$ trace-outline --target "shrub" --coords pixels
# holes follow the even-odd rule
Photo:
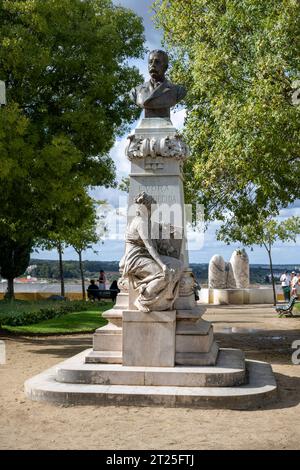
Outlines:
[[[41,307],[38,305],[36,310],[26,310],[24,307],[24,311],[17,309],[14,312],[14,308],[12,304],[12,310],[8,313],[0,314],[0,325],[19,326],[29,325],[53,318],[57,318],[64,315],[68,313],[75,312],[86,311],[91,309],[91,305],[89,303],[82,301],[73,301],[71,302],[65,302],[58,305],[57,304],[49,306],[49,302],[45,307]]]

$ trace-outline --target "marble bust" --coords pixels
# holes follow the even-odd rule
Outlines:
[[[131,97],[135,104],[144,109],[145,118],[151,118],[155,117],[166,118],[170,118],[170,108],[174,106],[185,97],[186,91],[184,87],[180,85],[175,85],[166,79],[165,74],[168,68],[168,55],[163,50],[154,50],[149,54],[148,63],[148,68],[150,76],[150,80],[140,85],[131,91]]]

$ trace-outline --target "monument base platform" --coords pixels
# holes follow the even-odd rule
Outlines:
[[[260,361],[244,360],[242,351],[230,349],[220,349],[218,361],[215,367],[189,367],[177,366],[172,368],[166,367],[127,367],[114,364],[98,364],[94,365],[85,363],[85,357],[89,351],[85,351],[30,379],[25,382],[25,393],[28,398],[37,401],[45,401],[62,405],[115,405],[185,407],[247,409],[264,405],[270,401],[275,400],[277,395],[277,388],[275,379],[270,365]]]
[[[241,288],[223,289],[205,288],[201,288],[200,293],[199,299],[202,304],[229,305],[256,304],[272,304],[274,300],[272,287],[262,287],[260,288]]]

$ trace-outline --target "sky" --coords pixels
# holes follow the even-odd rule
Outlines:
[[[126,193],[113,189],[100,188],[92,191],[91,195],[97,199],[106,200],[112,206],[110,211],[106,214],[106,219],[112,219],[108,226],[108,238],[92,250],[87,250],[84,254],[84,259],[106,261],[120,260],[124,252],[124,236],[126,225],[125,209],[126,205]],[[208,263],[211,257],[216,254],[221,254],[227,262],[234,249],[242,247],[238,244],[227,245],[216,240],[216,231],[219,227],[219,223],[215,222],[210,224],[204,234],[200,234],[189,232],[188,241],[190,263]],[[153,0],[113,0],[113,3],[118,4],[131,9],[142,18],[145,30],[146,48],[150,50],[162,47],[162,32],[154,27],[152,18],[153,14],[150,9]],[[300,264],[300,236],[295,243],[276,243],[273,248],[273,263],[278,264]],[[117,177],[118,181],[127,176],[130,170],[130,164],[125,156],[126,136],[117,139],[111,151],[110,155],[114,161],[117,169]],[[265,249],[255,245],[252,249],[247,250],[251,264],[268,264],[268,257]],[[281,211],[279,219],[282,220],[293,215],[300,216],[300,200],[290,207]],[[170,115],[174,126],[179,129],[184,126],[185,109],[174,112]],[[148,78],[147,65],[147,56],[143,59],[131,60],[130,64],[137,66],[146,79]],[[57,253],[53,251],[41,251],[32,253],[32,257],[42,259],[57,259]],[[68,247],[64,253],[64,260],[77,259],[77,256],[73,249]],[[117,208],[121,208],[122,215],[112,214]],[[115,224],[116,219],[118,223],[117,228]],[[137,123],[132,126],[133,130]]]

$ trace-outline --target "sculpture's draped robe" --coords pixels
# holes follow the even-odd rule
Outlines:
[[[134,223],[129,226],[126,235],[126,249],[124,258],[122,263],[123,275],[124,278],[128,277],[129,281],[132,286],[139,294],[135,303],[138,309],[143,311],[164,310],[171,310],[178,295],[180,278],[184,267],[182,262],[177,258],[163,255],[159,255],[163,263],[171,270],[166,276],[161,267],[153,258],[150,254]],[[148,241],[156,248],[155,241]]]

